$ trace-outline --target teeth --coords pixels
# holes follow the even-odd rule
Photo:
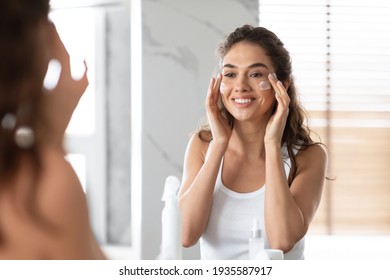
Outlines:
[[[235,102],[242,104],[249,103],[253,100],[249,99],[235,99]]]

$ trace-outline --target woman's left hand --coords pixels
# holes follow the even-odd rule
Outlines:
[[[288,95],[287,90],[284,86],[281,81],[278,81],[276,75],[271,73],[268,77],[273,88],[275,92],[275,96],[277,104],[276,109],[274,113],[270,118],[266,128],[265,138],[264,139],[266,143],[274,142],[280,145],[285,127],[287,119],[289,112],[289,107],[290,99]]]

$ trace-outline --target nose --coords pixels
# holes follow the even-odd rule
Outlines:
[[[238,76],[236,80],[236,81],[234,89],[235,92],[244,92],[249,91],[250,87],[248,82],[246,78],[242,76]]]

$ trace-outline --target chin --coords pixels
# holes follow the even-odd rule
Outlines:
[[[236,115],[231,115],[234,117],[235,121],[244,122],[248,121],[252,121],[254,120],[253,116],[249,115],[242,115],[234,114]]]

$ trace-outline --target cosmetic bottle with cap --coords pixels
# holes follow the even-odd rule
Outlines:
[[[182,248],[181,225],[181,219],[180,210],[178,206],[177,193],[180,187],[180,182],[178,178],[174,176],[167,176],[165,183],[164,191],[162,199],[165,203],[165,206],[162,212],[162,236],[161,251],[160,258],[167,260],[178,260],[182,259]]]
[[[262,235],[262,231],[261,231],[259,223],[260,223],[258,219],[254,219],[253,221],[253,225],[251,230],[251,234],[249,240],[249,258],[250,260],[261,259],[265,260],[269,259],[267,252],[265,251],[265,247],[264,238]]]

